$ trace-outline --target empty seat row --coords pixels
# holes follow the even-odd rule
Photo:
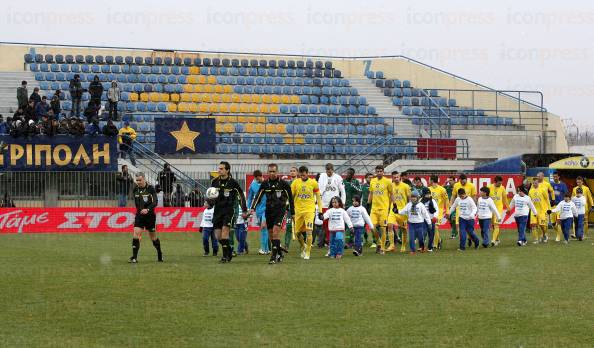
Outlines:
[[[379,155],[402,154],[414,154],[416,147],[408,146],[351,146],[355,144],[346,143],[336,144],[325,144],[320,146],[316,144],[296,145],[288,145],[266,144],[262,145],[234,144],[219,143],[216,147],[217,153],[228,154],[254,154],[267,155],[265,154],[290,155],[339,154],[346,155],[369,154]]]
[[[29,67],[30,71],[35,72],[76,72],[111,73],[154,74],[194,75],[217,76],[245,76],[278,77],[310,77],[339,79],[343,76],[339,70],[326,70],[271,68],[232,68],[171,66],[126,65],[107,65],[85,64],[62,64],[32,63]]]
[[[85,63],[90,64],[94,63],[103,64],[123,64],[152,65],[199,66],[232,67],[261,67],[300,68],[333,69],[333,65],[331,61],[315,61],[311,60],[301,61],[288,60],[242,59],[215,58],[165,57],[116,56],[88,55],[65,55],[59,54],[55,55],[49,54],[44,55],[40,54],[25,54],[24,59],[26,63]]]
[[[450,107],[456,107],[456,99],[449,99],[439,97],[433,98],[429,98],[425,97],[421,98],[415,97],[396,97],[392,99],[393,106],[415,106],[436,107],[440,107],[445,108]]]

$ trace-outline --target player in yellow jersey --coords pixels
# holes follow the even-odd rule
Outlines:
[[[531,215],[530,220],[530,224],[532,227],[533,243],[537,244],[540,242],[546,243],[548,241],[547,230],[548,225],[547,216],[547,211],[550,210],[549,196],[547,190],[540,187],[540,183],[538,178],[533,178],[532,186],[529,192],[529,196],[536,209],[537,213],[536,215]]]
[[[390,179],[384,177],[384,167],[381,165],[377,165],[375,169],[376,177],[373,178],[370,183],[368,202],[372,206],[370,214],[371,222],[380,233],[374,232],[379,243],[379,244],[376,248],[376,253],[385,254],[386,230],[387,219],[389,212],[392,208],[393,196],[393,187]]]
[[[495,176],[494,183],[488,186],[490,192],[490,196],[494,203],[501,217],[506,215],[502,213],[507,210],[509,206],[506,188],[502,185],[503,179],[501,176]],[[495,246],[499,245],[500,225],[499,227],[500,221],[494,218],[492,220],[493,230],[493,234],[491,244],[491,246]]]
[[[593,206],[594,206],[594,202],[593,197],[591,191],[587,185],[585,185],[585,181],[583,177],[579,176],[576,179],[576,184],[577,186],[573,188],[572,193],[572,197],[576,196],[577,192],[577,188],[582,188],[583,196],[586,197],[586,212],[584,222],[584,239],[588,230],[589,213]],[[575,230],[573,230],[571,238],[576,238],[575,234]]]
[[[440,237],[439,229],[439,225],[442,221],[445,213],[450,211],[450,207],[448,195],[446,189],[439,184],[439,179],[437,175],[430,175],[430,184],[429,189],[431,193],[432,197],[437,203],[438,207],[437,208],[439,214],[437,223],[435,225],[435,230],[434,245],[429,247],[429,249],[435,249],[433,248],[442,249],[442,240]]]
[[[320,213],[322,210],[322,202],[318,184],[315,179],[309,178],[308,173],[308,167],[302,166],[298,168],[299,177],[294,179],[291,185],[292,196],[294,200],[295,214],[294,228],[301,246],[301,257],[306,260],[310,260],[310,255],[313,238],[312,234],[315,216],[316,202]]]
[[[397,225],[398,229],[402,236],[402,242],[401,251],[406,252],[407,236],[407,216],[394,213],[390,207],[387,222],[387,233],[390,245],[386,251],[390,252],[395,250],[395,235],[394,226]],[[393,203],[397,206],[398,210],[404,209],[404,208],[409,201],[411,196],[411,187],[407,184],[401,181],[401,177],[398,171],[392,171],[392,192],[394,199]]]

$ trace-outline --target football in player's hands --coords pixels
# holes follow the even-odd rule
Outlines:
[[[547,214],[549,215],[553,212],[550,210],[551,209],[547,210]]]

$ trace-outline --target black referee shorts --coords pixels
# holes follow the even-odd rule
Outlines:
[[[137,213],[135,218],[134,227],[137,227],[145,230],[149,232],[155,232],[156,224],[156,216],[154,213],[150,213],[145,215],[138,214]]]
[[[213,218],[213,229],[220,229],[225,226],[232,228],[234,224],[237,217],[235,216],[236,212],[234,208],[219,208],[215,207]]]
[[[266,209],[265,214],[267,227],[270,231],[275,226],[282,226],[283,220],[285,216],[286,212],[286,209],[282,208],[278,209]]]

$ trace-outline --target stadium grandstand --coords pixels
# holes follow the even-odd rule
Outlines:
[[[524,152],[549,153],[568,151],[560,117],[546,111],[542,94],[537,91],[506,91],[496,90],[403,56],[357,58],[292,56],[162,50],[33,45],[4,43],[0,47],[3,59],[0,65],[0,113],[11,115],[17,107],[14,91],[21,81],[28,81],[29,91],[38,86],[41,95],[50,98],[59,89],[62,115],[71,115],[73,106],[68,84],[78,74],[85,92],[96,75],[102,85],[101,105],[106,105],[111,82],[115,81],[122,92],[117,107],[120,117],[114,123],[119,130],[127,122],[136,132],[134,151],[138,160],[137,168],[156,175],[164,162],[170,162],[180,175],[188,177],[188,189],[195,184],[189,173],[208,173],[221,158],[231,159],[240,177],[274,158],[285,172],[296,163],[307,162],[318,173],[329,158],[342,167],[364,168],[379,161],[390,168],[460,170],[473,168],[476,163]],[[213,119],[215,135],[209,140],[215,144],[210,151],[176,151],[160,151],[157,132],[159,121],[189,119]],[[82,93],[82,111],[90,101],[90,93]],[[105,124],[107,110],[101,109],[99,129]]]

